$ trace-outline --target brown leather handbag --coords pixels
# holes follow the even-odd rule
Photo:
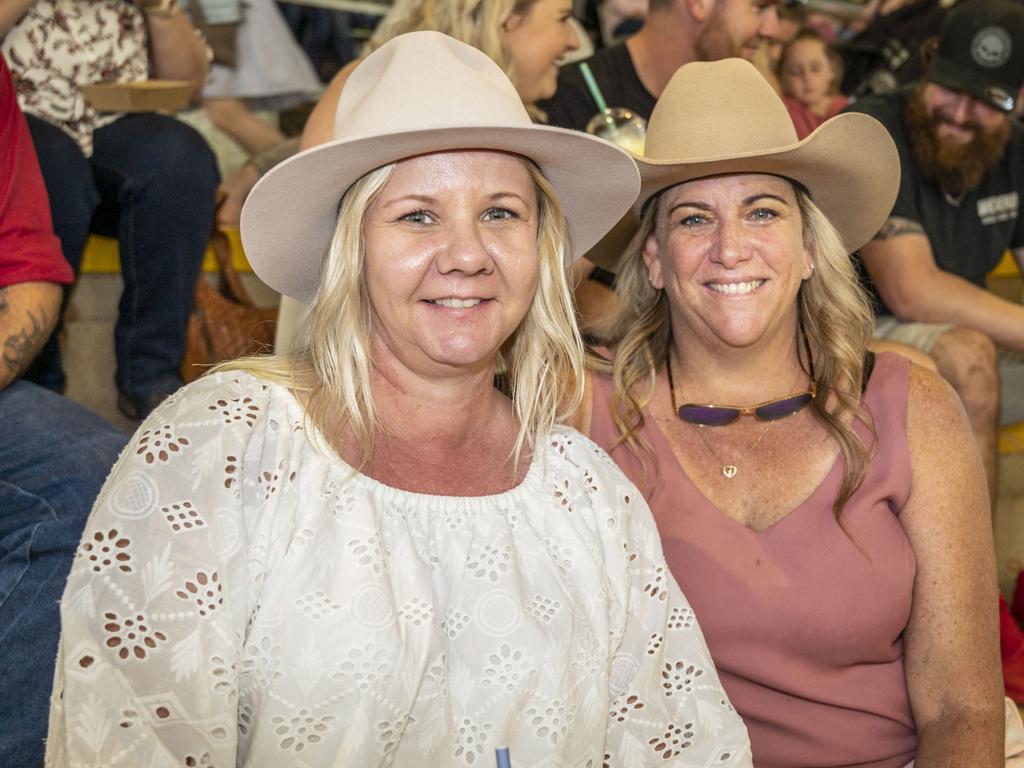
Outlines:
[[[186,383],[197,379],[212,365],[246,355],[272,352],[278,308],[258,308],[249,296],[232,264],[230,243],[226,234],[215,227],[210,242],[220,268],[219,285],[215,285],[201,274],[197,282],[193,309],[188,323],[186,347],[181,367],[182,380]]]

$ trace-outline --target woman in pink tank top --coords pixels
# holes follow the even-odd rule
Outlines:
[[[899,165],[895,147],[882,126],[864,115],[839,115],[799,142],[783,104],[748,62],[729,60],[685,65],[672,79],[651,117],[641,171],[640,230],[623,256],[616,289],[623,304],[605,339],[614,355],[592,379],[581,424],[614,458],[650,500],[669,564],[700,620],[725,689],[749,728],[755,765],[761,768],[821,768],[832,766],[993,768],[1002,764],[1002,700],[998,661],[995,570],[984,475],[962,408],[951,389],[937,376],[895,355],[866,353],[873,326],[871,310],[848,256],[880,229],[896,195]],[[664,674],[666,687],[693,685],[685,668]]]

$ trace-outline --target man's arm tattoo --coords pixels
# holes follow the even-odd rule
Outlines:
[[[7,337],[3,344],[3,362],[8,371],[18,376],[28,367],[48,337],[49,324],[45,309],[39,306],[35,315],[31,310],[26,312],[32,328],[25,328]],[[0,314],[6,312],[7,308],[6,302],[0,296]]]
[[[909,234],[924,234],[924,230],[920,223],[910,219],[899,217],[890,217],[883,225],[879,232],[874,236],[873,240],[880,241],[889,239],[897,236]]]

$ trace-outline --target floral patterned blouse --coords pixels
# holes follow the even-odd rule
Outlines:
[[[73,137],[87,156],[91,156],[93,131],[120,118],[120,113],[97,113],[85,99],[78,86],[96,83],[126,83],[149,79],[148,31],[143,12],[126,0],[37,0],[3,40],[2,51],[9,64],[22,110],[56,125]]]
[[[494,766],[494,748],[508,745],[515,766],[750,766],[747,732],[720,685],[696,619],[666,567],[651,515],[642,497],[602,450],[575,431],[558,427],[537,450],[522,483],[507,492],[484,497],[444,497],[400,491],[352,471],[304,423],[303,408],[288,390],[245,373],[226,372],[202,378],[166,401],[142,426],[110,475],[90,517],[61,605],[63,626],[47,742],[47,766],[442,766]]]

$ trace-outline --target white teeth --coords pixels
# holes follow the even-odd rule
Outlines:
[[[711,289],[722,294],[735,295],[740,295],[752,292],[763,284],[765,280],[755,280],[741,283],[728,283],[724,284],[716,283],[711,283],[706,285]]]
[[[432,301],[432,303],[448,308],[460,309],[473,307],[480,303],[482,299],[439,298]]]

